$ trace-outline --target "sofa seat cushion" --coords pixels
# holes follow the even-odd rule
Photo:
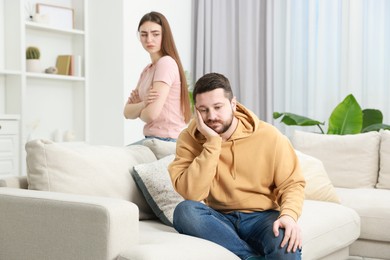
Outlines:
[[[116,198],[130,201],[136,203],[140,210],[140,219],[146,219],[155,218],[155,216],[146,202],[142,194],[137,187],[129,172],[137,164],[156,161],[156,158],[150,149],[141,145],[135,145],[126,147],[116,146],[91,145],[86,143],[73,143],[69,142],[59,143],[44,139],[37,139],[31,141],[26,144],[27,160],[27,168],[28,185],[29,189],[47,191]]]
[[[302,230],[303,240],[303,244],[302,259],[319,259],[328,255],[339,251],[347,247],[351,244],[359,237],[360,231],[360,220],[358,214],[353,210],[339,204],[328,202],[305,200],[302,215],[299,221]],[[201,239],[189,236],[179,234],[171,227],[167,226],[156,220],[144,220],[140,222],[140,240],[139,245],[133,246],[121,254],[118,260],[128,260],[132,259],[143,260],[154,260],[167,259],[178,260],[187,259],[191,260],[206,259],[240,259],[227,250],[211,242]]]
[[[173,228],[153,220],[140,221],[139,234],[140,232],[140,240],[138,245],[132,246],[119,255],[118,260],[159,260],[163,259],[176,260],[222,259],[227,260],[239,260],[240,258],[228,250],[212,242],[206,240],[177,233]]]
[[[314,157],[322,161],[332,183],[335,187],[352,188],[374,188],[377,182],[379,167],[379,155],[380,133],[376,132],[371,132],[359,134],[347,135],[332,135],[295,131],[292,140],[294,148],[306,154]]]
[[[319,259],[347,247],[355,241],[359,237],[360,231],[360,220],[358,214],[353,210],[342,205],[334,203],[319,201],[305,200],[301,217],[299,219],[299,223],[301,227],[303,239],[302,259]]]
[[[373,240],[390,242],[390,191],[383,189],[356,189],[336,188],[336,192],[338,193],[342,204],[355,210],[360,215],[361,221],[361,233],[360,238]]]

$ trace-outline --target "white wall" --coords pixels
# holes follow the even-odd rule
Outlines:
[[[142,69],[151,61],[148,54],[142,47],[136,36],[137,29],[139,21],[144,14],[151,11],[157,11],[163,13],[169,21],[184,68],[190,71],[191,47],[191,0],[149,0],[145,1],[123,0],[118,1],[101,0],[97,1],[90,1],[89,19],[90,37],[89,51],[90,57],[90,135],[89,141],[94,144],[117,145],[124,145],[143,139],[142,131],[144,123],[140,120],[125,120],[123,116],[123,107],[131,90],[135,87]]]

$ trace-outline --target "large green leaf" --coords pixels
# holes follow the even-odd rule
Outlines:
[[[273,114],[273,119],[277,119],[282,116],[281,121],[282,122],[287,125],[308,126],[318,126],[323,134],[323,131],[320,125],[324,125],[324,122],[321,122],[317,120],[311,119],[307,117],[302,116],[291,113],[281,112],[283,113],[275,112]]]
[[[365,109],[361,112],[363,112],[363,118],[362,133],[363,131],[363,130],[372,125],[378,125],[382,124],[383,120],[383,116],[381,111],[376,109]],[[373,131],[372,129],[371,131]]]
[[[363,133],[373,131],[379,131],[381,129],[390,130],[390,125],[385,124],[381,124],[382,123],[378,124],[372,124],[368,126],[363,129],[362,130],[361,132]]]
[[[350,94],[334,109],[329,119],[328,131],[327,134],[336,134],[341,135],[352,134],[356,134],[361,132],[363,119],[363,113],[360,106],[353,95]]]

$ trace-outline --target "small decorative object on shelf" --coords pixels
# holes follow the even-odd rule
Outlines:
[[[38,15],[46,17],[43,20],[51,26],[56,28],[63,29],[72,30],[74,27],[74,10],[75,9],[66,7],[50,5],[46,4],[38,3],[36,5],[36,10]]]
[[[32,46],[31,46],[26,49],[26,70],[29,72],[42,72],[40,61],[40,52],[39,48]]]
[[[50,66],[52,67],[49,67],[45,69],[45,73],[50,74],[57,74],[58,73],[58,69],[56,67]]]
[[[39,48],[32,46],[31,46],[26,49],[26,59],[40,59],[40,52]]]
[[[36,13],[33,18],[33,20],[34,22],[48,25],[50,24],[50,17],[48,15],[44,14],[42,14]]]
[[[35,12],[34,9],[33,4],[29,1],[28,0],[25,4],[25,8],[27,19],[27,20],[32,21],[34,17]]]

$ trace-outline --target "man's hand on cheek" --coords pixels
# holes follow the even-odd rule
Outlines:
[[[207,138],[213,136],[219,136],[215,131],[205,124],[201,115],[197,108],[196,110],[195,108],[196,113],[195,114],[197,125],[197,129]]]

